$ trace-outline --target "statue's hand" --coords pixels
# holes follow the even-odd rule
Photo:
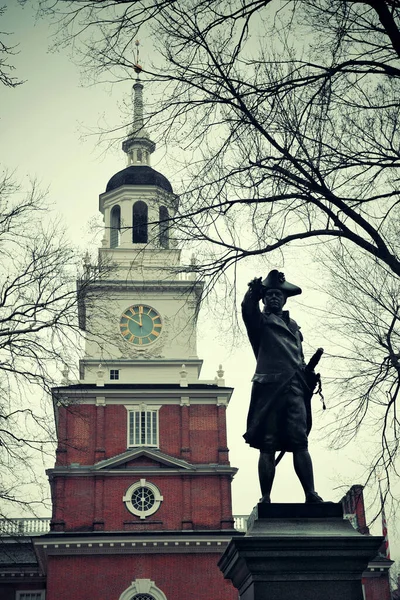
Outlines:
[[[255,278],[248,283],[249,289],[249,291],[253,297],[259,300],[262,298],[263,294],[262,278],[260,276],[259,278]]]

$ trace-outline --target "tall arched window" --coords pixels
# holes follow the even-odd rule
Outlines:
[[[148,239],[148,208],[146,203],[142,201],[137,201],[133,206],[133,222],[132,239],[133,243],[147,243]]]
[[[110,225],[110,247],[113,248],[118,247],[120,243],[121,216],[120,215],[120,207],[121,206],[117,205],[112,208],[111,212]]]
[[[168,209],[164,206],[160,206],[159,211],[159,242],[161,247],[167,249],[169,246],[169,225],[170,227]]]

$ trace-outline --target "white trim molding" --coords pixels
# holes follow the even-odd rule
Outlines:
[[[156,600],[167,600],[167,598],[163,592],[156,586],[154,582],[149,579],[137,579],[131,582],[133,583],[120,596],[119,600],[132,600],[136,594],[148,594],[152,596]]]
[[[36,590],[32,589],[30,590],[17,590],[16,593],[16,600],[45,600],[45,590],[41,589]]]

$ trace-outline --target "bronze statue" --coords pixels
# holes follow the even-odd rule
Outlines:
[[[318,503],[323,501],[314,489],[313,467],[308,448],[308,435],[311,428],[311,397],[318,378],[314,372],[314,368],[324,350],[319,349],[308,365],[305,364],[302,346],[302,335],[296,322],[289,317],[289,312],[282,310],[287,298],[302,293],[301,288],[286,281],[283,273],[273,269],[263,282],[260,278],[252,280],[242,303],[242,315],[257,362],[253,383],[245,440],[251,446],[260,450],[259,467],[259,476],[262,495],[261,502],[269,503],[272,486],[275,474],[275,466],[285,451],[293,453],[294,468],[304,490],[306,503]],[[275,451],[282,451],[278,461],[275,460]],[[260,311],[259,300],[263,300],[264,310]]]

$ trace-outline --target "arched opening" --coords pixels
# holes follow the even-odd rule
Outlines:
[[[121,216],[120,206],[117,205],[112,208],[111,212],[110,225],[110,247],[113,248],[118,247],[120,243]]]
[[[159,243],[162,248],[168,249],[169,245],[169,216],[168,209],[164,206],[160,206],[159,211]]]
[[[167,600],[165,594],[158,588],[154,582],[148,579],[135,579],[132,583],[121,595],[119,600]]]
[[[133,206],[133,222],[132,239],[133,243],[148,243],[148,208],[146,203],[142,201],[137,201]]]

